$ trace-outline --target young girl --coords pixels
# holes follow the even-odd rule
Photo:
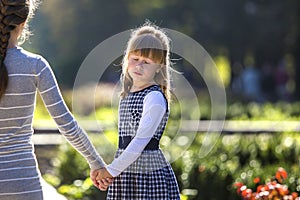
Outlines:
[[[35,4],[34,0],[0,0],[0,108],[0,200],[43,200],[43,194],[40,179],[40,173],[38,169],[36,158],[34,154],[34,147],[31,139],[33,134],[32,122],[35,106],[36,92],[39,92],[49,112],[57,124],[60,131],[75,148],[87,159],[92,171],[106,166],[102,159],[98,154],[84,131],[80,128],[65,104],[50,66],[44,58],[38,55],[30,53],[17,45],[18,38],[24,33],[26,33],[27,21],[33,14],[35,8]]]
[[[135,30],[131,35],[123,61],[122,78],[123,85],[119,110],[119,144],[115,159],[106,169],[100,170],[94,175],[101,185],[102,183],[102,178],[110,177],[114,177],[114,180],[108,191],[107,199],[160,199],[158,200],[180,199],[178,185],[173,171],[159,147],[159,143],[165,128],[169,114],[170,88],[170,82],[169,73],[170,69],[169,44],[169,40],[165,33],[160,28],[149,23],[147,23]]]

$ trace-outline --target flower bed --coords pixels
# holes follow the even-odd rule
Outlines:
[[[277,171],[274,177],[271,178],[267,183],[263,184],[262,185],[261,181],[259,177],[254,178],[253,182],[256,184],[256,188],[253,190],[245,185],[241,182],[237,182],[234,184],[237,188],[237,192],[243,199],[244,200],[300,200],[300,197],[298,197],[298,193],[289,191],[288,186],[283,183],[287,179],[288,175],[285,169],[284,169],[280,167]]]

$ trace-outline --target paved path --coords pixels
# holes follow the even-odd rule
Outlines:
[[[44,195],[44,200],[67,200],[67,198],[57,192],[55,188],[49,184],[43,179],[40,181],[42,182],[42,186]]]

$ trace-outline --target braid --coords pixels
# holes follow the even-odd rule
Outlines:
[[[12,31],[19,25],[25,22],[28,16],[29,12],[29,7],[30,3],[29,0],[0,0],[0,99],[3,95],[8,85],[8,74],[7,69],[4,63],[9,42],[10,36],[11,31]]]

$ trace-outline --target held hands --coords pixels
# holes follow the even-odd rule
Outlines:
[[[102,191],[106,191],[109,185],[113,182],[113,178],[111,174],[105,169],[107,168],[99,168],[101,169],[93,170],[90,172],[90,176],[93,183],[96,187]]]

